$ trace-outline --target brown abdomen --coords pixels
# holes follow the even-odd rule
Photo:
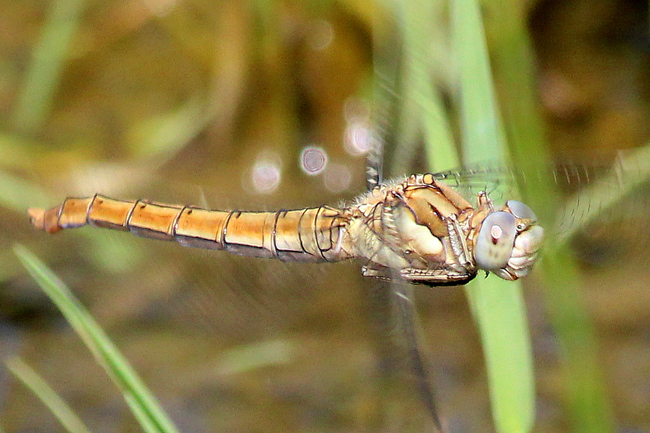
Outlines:
[[[132,232],[137,235],[155,239],[174,240],[185,246],[222,250],[241,255],[278,258],[282,260],[305,261],[335,261],[349,258],[340,248],[342,229],[347,223],[340,210],[324,206],[294,210],[283,210],[275,212],[252,212],[209,210],[185,206],[167,205],[142,201],[124,201],[97,195],[87,198],[67,198],[61,206],[47,210],[32,209],[28,211],[34,225],[38,228],[53,233],[63,229],[79,227],[90,225]]]

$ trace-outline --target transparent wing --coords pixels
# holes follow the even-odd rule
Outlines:
[[[370,322],[379,361],[379,384],[382,424],[391,426],[420,423],[420,428],[427,430],[434,427],[439,431],[443,431],[433,390],[429,352],[423,349],[426,347],[422,334],[422,329],[414,303],[413,285],[384,281],[376,281],[371,285],[368,301]],[[424,408],[428,416],[422,417],[423,412],[417,408]],[[397,413],[394,408],[399,408]]]
[[[509,199],[526,200],[518,195],[517,182],[530,182],[544,180],[553,183],[559,191],[558,199],[562,202],[553,221],[540,221],[552,242],[571,242],[579,257],[588,262],[610,261],[615,257],[623,258],[625,248],[632,255],[642,250],[650,239],[650,235],[645,228],[650,214],[650,176],[648,168],[648,149],[640,149],[617,160],[608,166],[565,163],[541,167],[533,174],[537,179],[519,178],[516,169],[506,168],[495,164],[485,163],[473,167],[436,173],[435,177],[458,190],[471,202],[479,191],[487,191],[497,207]]]

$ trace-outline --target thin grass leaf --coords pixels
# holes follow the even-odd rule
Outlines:
[[[20,213],[24,213],[29,204],[33,205],[48,204],[48,196],[42,189],[26,181],[12,175],[4,171],[0,170],[0,205]]]
[[[23,88],[20,94],[17,109],[14,115],[14,121],[19,128],[28,131],[39,130],[50,111],[68,54],[70,45],[79,25],[81,14],[86,4],[85,0],[56,0],[51,3],[51,7],[45,21],[40,37],[35,46]]]
[[[534,420],[534,373],[530,338],[528,331],[528,322],[525,314],[526,310],[521,285],[505,282],[493,276],[467,285],[466,291],[477,323],[480,330],[490,388],[491,402],[497,431],[506,432],[523,432],[531,430]]]
[[[60,279],[55,275],[34,255],[21,245],[15,245],[14,250],[19,259],[39,285],[56,305],[93,354],[97,361],[105,370],[123,394],[125,400],[145,431],[154,432],[177,433],[176,428],[160,406],[156,398],[152,395],[132,368],[104,332]]]
[[[291,340],[285,339],[273,339],[275,340],[264,341],[259,343],[249,344],[234,348],[224,352],[216,366],[216,370],[219,374],[226,375],[238,374],[244,372],[259,369],[265,366],[286,364],[290,362],[296,350],[295,344]]]
[[[431,46],[435,45],[435,49],[443,50],[442,40],[433,38],[435,25],[441,25],[433,17],[441,15],[436,10],[440,2],[429,1],[418,1],[402,2],[404,19],[403,26],[405,53],[405,73],[403,98],[408,104],[403,114],[406,122],[410,119],[419,135],[404,136],[400,143],[404,145],[417,143],[419,136],[423,135],[428,169],[435,172],[456,168],[460,166],[460,160],[440,93],[431,75]]]
[[[382,179],[400,174],[412,153],[412,149],[408,150],[409,157],[401,156],[399,167],[394,162],[398,152],[403,153],[402,142],[404,135],[403,98],[402,98],[404,74],[403,20],[400,4],[391,0],[387,0],[381,3],[389,10],[387,17],[394,19],[383,25],[375,23],[373,50],[373,122],[380,138],[376,145],[382,147],[374,149],[374,154],[370,156],[378,161],[382,169]],[[391,166],[383,164],[391,161]]]
[[[50,411],[61,423],[68,432],[75,433],[90,433],[90,431],[60,396],[28,365],[18,357],[11,357],[4,362],[7,368],[44,403]]]
[[[157,164],[162,164],[171,158],[182,149],[203,130],[212,118],[214,114],[209,110],[207,102],[202,97],[197,95],[189,99],[176,108],[159,116],[151,118],[138,124],[129,142],[134,158],[151,158],[156,157]]]
[[[480,331],[490,388],[492,413],[497,431],[504,433],[531,431],[534,421],[535,405],[534,378],[532,352],[521,285],[493,279],[482,281],[473,281],[466,290],[467,295]],[[487,49],[479,4],[474,0],[459,0],[452,3],[452,29],[455,53],[459,60],[461,89],[459,98],[462,130],[462,148],[465,163],[473,164],[484,160],[487,154],[496,161],[507,162],[506,145],[496,104]]]
[[[484,29],[480,13],[480,8],[477,0],[458,0],[451,3],[453,47],[455,55],[458,60],[460,79],[460,92],[459,96],[462,139],[463,163],[474,164],[485,160],[487,155],[492,160],[502,163],[508,163],[504,136],[496,103]]]

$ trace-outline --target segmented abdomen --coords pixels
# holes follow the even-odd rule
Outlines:
[[[30,209],[29,213],[35,226],[51,233],[64,229],[90,225],[128,231],[140,236],[157,239],[174,240],[185,246],[222,250],[241,255],[278,258],[282,260],[305,261],[333,261],[350,258],[341,248],[347,222],[341,210],[325,206],[293,210],[282,210],[275,212],[255,212],[208,210],[193,207],[168,205],[142,201],[124,201],[96,195],[88,198],[67,198],[62,205],[48,210]]]

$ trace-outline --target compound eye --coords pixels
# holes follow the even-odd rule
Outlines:
[[[536,222],[537,218],[535,214],[530,207],[523,203],[519,201],[514,200],[510,200],[505,203],[511,211],[514,216],[520,219],[529,219],[532,221]]]
[[[475,257],[478,267],[485,270],[497,270],[505,267],[510,259],[514,245],[514,241],[517,233],[515,216],[508,212],[501,211],[489,214],[485,219],[480,230],[475,247]]]

